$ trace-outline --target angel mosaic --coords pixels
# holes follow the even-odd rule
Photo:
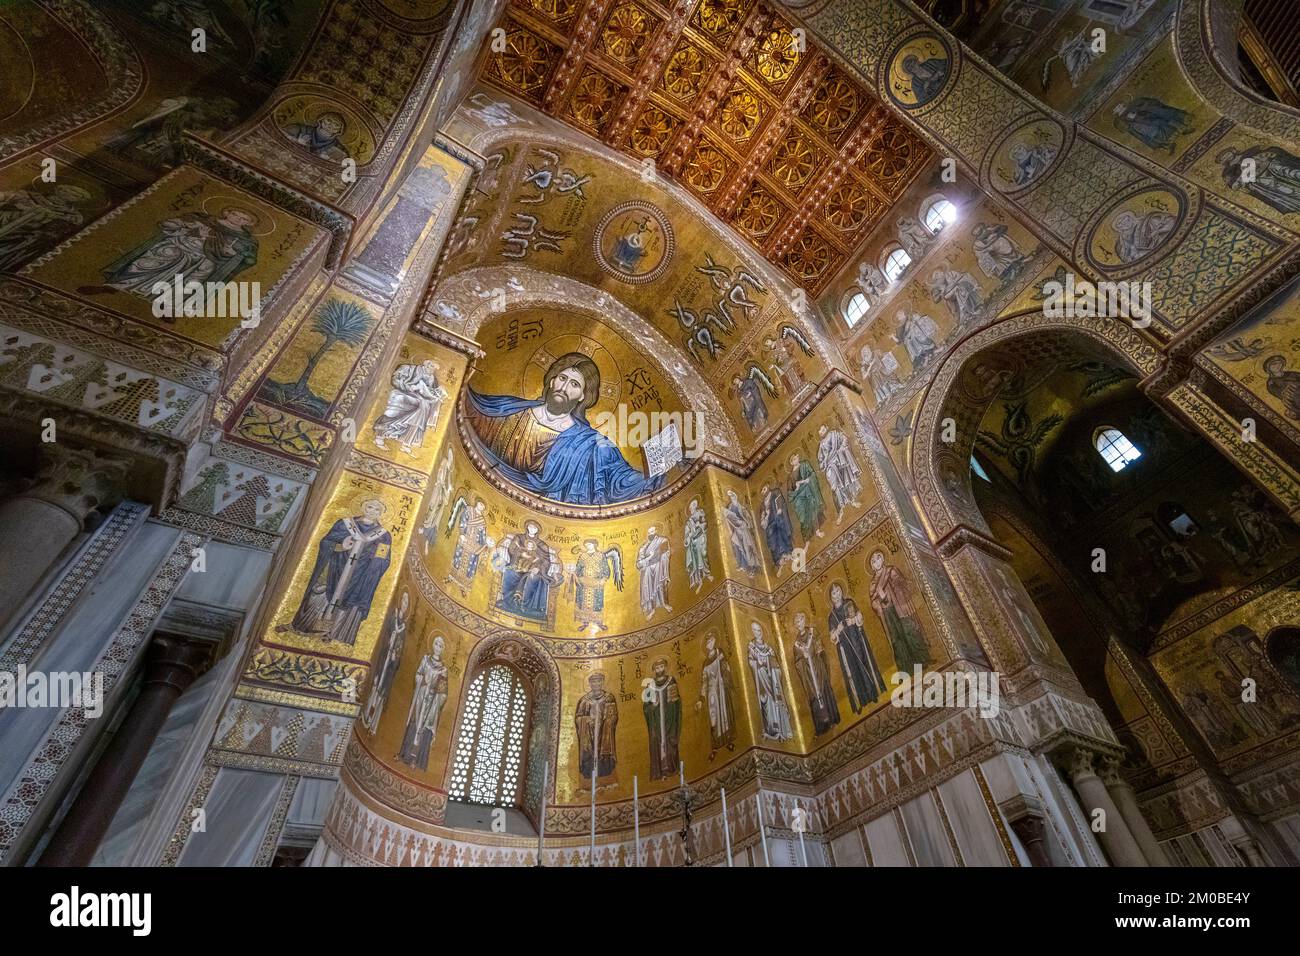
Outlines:
[[[495,546],[495,540],[487,534],[486,503],[480,498],[476,498],[471,508],[465,497],[459,495],[453,504],[444,534],[450,536],[456,532],[456,541],[446,581],[457,585],[464,597],[470,591],[484,554],[490,552]]]
[[[753,433],[757,434],[767,427],[769,415],[763,392],[773,399],[778,396],[775,386],[764,370],[755,363],[750,363],[744,376],[733,376],[731,391],[739,400],[743,417]]]
[[[617,591],[622,592],[624,584],[624,561],[621,549],[617,544],[602,550],[597,539],[587,538],[577,549],[577,558],[568,568],[568,584],[566,594],[574,599],[574,621],[579,632],[588,632],[593,636],[608,629],[604,619],[606,604],[606,587],[612,582]]]

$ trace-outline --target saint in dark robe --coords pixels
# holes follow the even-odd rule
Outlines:
[[[915,54],[908,54],[902,61],[901,68],[911,79],[911,87],[916,100],[916,105],[923,105],[933,99],[942,88],[949,72],[949,64],[946,59],[936,58],[921,60]]]
[[[1290,418],[1300,420],[1300,372],[1287,369],[1286,359],[1281,355],[1273,355],[1264,360],[1263,369],[1267,376],[1266,387],[1269,393],[1282,403],[1285,413]]]
[[[258,242],[250,230],[259,221],[251,211],[232,206],[222,210],[219,218],[203,212],[189,212],[160,222],[154,235],[107,266],[103,271],[105,281],[103,285],[79,287],[78,292],[95,295],[121,291],[152,299],[158,283],[173,284],[179,275],[183,282],[227,282],[258,262]]]
[[[468,388],[465,414],[479,441],[481,449],[498,472],[517,485],[545,497],[571,504],[607,504],[625,501],[651,493],[662,485],[665,475],[647,478],[628,463],[617,446],[589,424],[584,416],[600,396],[600,372],[594,361],[580,353],[569,353],[555,360],[544,375],[543,396],[534,399],[484,394]]]
[[[381,631],[381,640],[376,654],[375,677],[362,717],[362,723],[372,734],[376,731],[394,679],[399,668],[408,624],[410,596],[408,591],[403,590],[398,604],[390,608]]]
[[[751,516],[740,502],[735,492],[728,489],[729,502],[723,509],[724,523],[729,533],[733,553],[740,568],[753,576],[759,569],[760,557],[753,529]]]
[[[764,485],[761,493],[762,501],[760,521],[763,528],[771,563],[778,573],[783,562],[789,558],[793,551],[793,531],[785,498],[779,488]]]
[[[290,627],[298,633],[323,635],[324,641],[339,641],[348,645],[354,644],[358,630],[368,615],[375,592],[390,563],[391,535],[379,522],[386,508],[381,500],[371,499],[363,502],[362,515],[338,519],[319,543],[317,559]]]
[[[527,521],[525,533],[509,535],[498,549],[495,559],[502,574],[501,594],[497,607],[510,613],[539,622],[549,622],[551,589],[563,583],[563,568],[554,551],[540,536],[540,527],[535,521]]]
[[[670,779],[679,769],[678,744],[681,726],[681,701],[677,680],[668,673],[668,660],[659,657],[653,664],[653,676],[644,679],[642,683],[642,702],[649,740],[650,780]]]
[[[871,604],[879,617],[892,646],[897,668],[911,675],[915,665],[929,664],[928,651],[906,582],[899,570],[886,562],[882,551],[874,551],[868,564],[874,576],[871,585]]]
[[[795,615],[794,665],[807,699],[813,720],[815,736],[821,736],[839,723],[841,718],[831,681],[824,648],[814,629],[808,626],[805,613],[800,612]]]
[[[589,691],[578,700],[575,713],[575,725],[579,748],[579,774],[589,785],[593,774],[593,759],[598,788],[614,782],[606,782],[616,770],[616,731],[618,720],[618,707],[616,697],[605,688],[605,675],[595,672],[588,677]]]
[[[1116,106],[1114,123],[1152,149],[1174,152],[1176,136],[1193,132],[1193,126],[1186,111],[1169,105],[1153,97],[1142,96]]]
[[[1243,189],[1256,199],[1285,214],[1300,214],[1300,158],[1278,146],[1262,147],[1257,146],[1241,151],[1226,149],[1217,155],[1215,160],[1221,164],[1224,180],[1231,189]]]
[[[842,587],[838,584],[833,584],[830,593],[832,607],[827,621],[830,637],[836,648],[851,707],[855,715],[869,704],[875,702],[886,689],[885,681],[867,641],[861,612],[852,599],[845,599]]]
[[[747,424],[753,432],[757,433],[761,431],[767,426],[769,415],[759,384],[752,378],[735,377],[732,384],[741,406],[742,414]]]

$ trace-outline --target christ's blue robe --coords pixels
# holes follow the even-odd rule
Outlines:
[[[626,501],[649,494],[662,486],[664,475],[647,478],[626,461],[617,446],[588,423],[580,410],[574,410],[571,427],[559,433],[546,454],[541,473],[523,472],[500,459],[492,450],[480,442],[480,446],[500,472],[511,481],[539,495],[569,504],[600,505]],[[467,400],[477,412],[487,417],[500,418],[543,405],[544,399],[525,399],[513,396],[487,395],[468,389]]]

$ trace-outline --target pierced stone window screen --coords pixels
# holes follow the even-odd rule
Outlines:
[[[492,806],[518,806],[524,765],[530,706],[529,694],[523,678],[511,667],[498,663],[481,670],[470,684],[452,763],[449,797],[454,800]]]
[[[886,257],[883,267],[883,272],[890,282],[896,281],[901,277],[912,261],[910,255],[900,247],[896,247]]]
[[[1141,457],[1141,453],[1121,431],[1115,428],[1103,428],[1094,433],[1094,446],[1114,472],[1118,472],[1124,469],[1127,465]]]

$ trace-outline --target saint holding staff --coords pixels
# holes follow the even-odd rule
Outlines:
[[[416,671],[414,690],[401,749],[397,758],[407,765],[420,770],[426,770],[433,741],[436,736],[440,715],[448,697],[448,668],[442,660],[445,643],[442,636],[434,635],[431,651],[423,655]]]
[[[619,715],[617,699],[605,686],[606,679],[604,673],[594,672],[588,678],[589,691],[579,699],[575,712],[575,727],[579,750],[579,774],[589,786],[594,773],[597,788],[615,786],[617,782],[613,777],[616,767],[616,733]]]
[[[705,637],[705,656],[701,671],[701,694],[695,705],[697,710],[707,708],[711,743],[708,759],[712,761],[719,750],[724,747],[733,752],[735,748],[735,721],[732,701],[733,697],[732,678],[730,665],[724,652],[717,644],[717,633],[711,630]]]
[[[362,514],[338,519],[319,542],[317,558],[300,603],[290,625],[280,625],[277,630],[291,629],[304,634],[323,634],[326,641],[339,641],[348,645],[354,644],[358,630],[368,615],[377,588],[391,561],[392,537],[379,521],[387,508],[379,498],[362,501]]]

